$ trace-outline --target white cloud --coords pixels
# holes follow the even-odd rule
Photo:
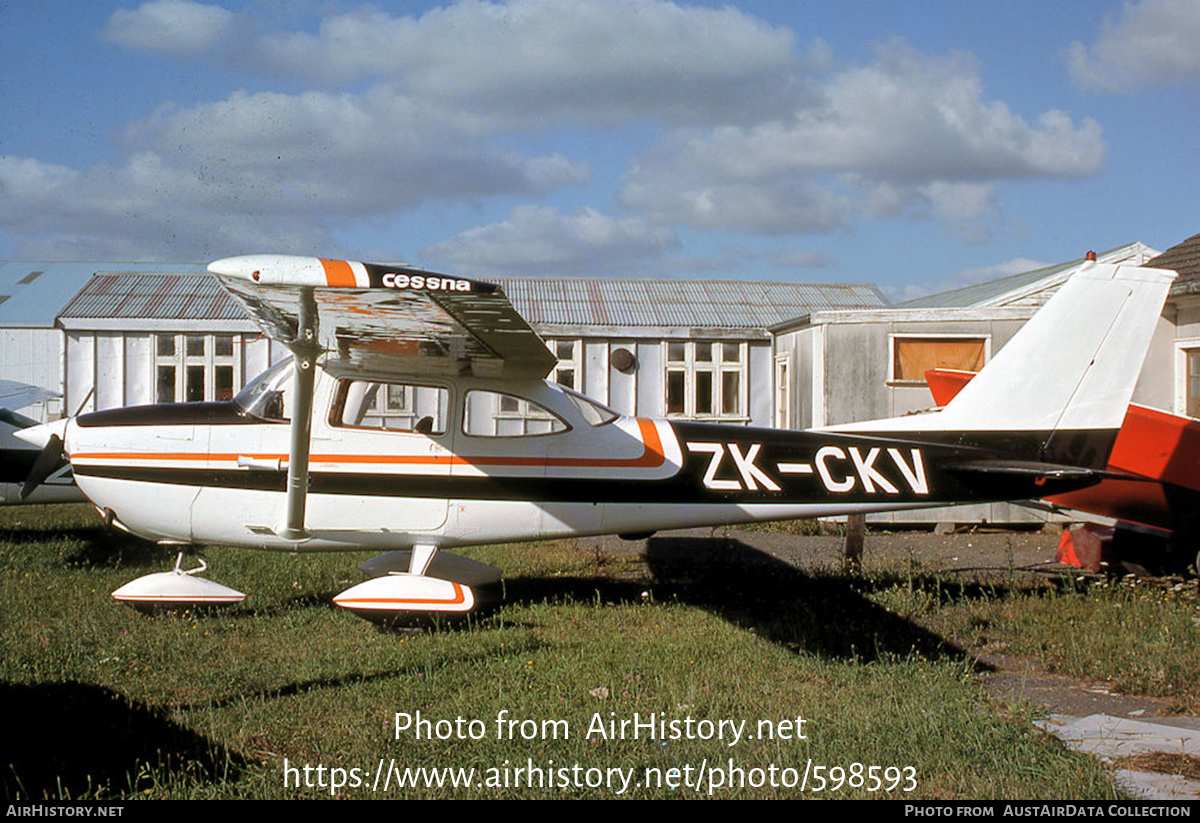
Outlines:
[[[846,224],[852,212],[852,202],[844,195],[803,179],[736,181],[705,179],[702,169],[687,170],[676,168],[657,172],[651,177],[641,177],[635,170],[621,196],[623,205],[645,212],[656,224],[680,224],[708,230],[730,229],[770,235],[805,234],[824,232]]]
[[[593,172],[581,153],[599,145],[605,165],[621,161],[616,153],[658,130],[655,146],[631,162],[617,196],[641,217],[613,218],[589,209],[566,215],[541,205],[516,208],[505,222],[466,231],[428,248],[449,261],[493,271],[499,264],[551,270],[569,265],[617,271],[678,245],[674,226],[790,236],[839,229],[859,218],[938,219],[959,236],[980,236],[979,222],[999,220],[998,181],[1026,178],[1081,177],[1098,172],[1106,152],[1098,124],[1051,110],[1030,121],[984,95],[978,64],[967,55],[930,56],[898,42],[883,45],[867,66],[835,66],[829,47],[817,41],[804,56],[793,33],[732,8],[683,6],[661,0],[465,0],[412,17],[366,7],[325,16],[314,33],[190,0],[156,0],[112,15],[104,36],[131,49],[194,56],[262,73],[269,90],[280,76],[319,88],[295,93],[238,91],[219,101],[187,106],[168,104],[119,132],[116,159],[87,169],[52,166],[31,158],[8,158],[0,169],[0,225],[11,236],[68,245],[81,257],[121,244],[137,256],[194,256],[251,249],[324,250],[354,228],[434,204],[474,207],[487,197],[539,204],[558,188],[589,183]]]
[[[375,8],[362,8],[324,19],[317,32],[285,31],[263,36],[252,54],[266,68],[322,84],[343,84],[375,79],[403,85],[406,91],[426,99],[450,101],[505,121],[520,120],[606,122],[646,116],[669,121],[705,122],[747,111],[767,112],[794,93],[791,71],[799,65],[791,33],[729,7],[713,9],[681,6],[659,0],[512,0],[503,4],[465,0],[415,17],[393,15]],[[811,59],[820,62],[828,51],[818,44]]]
[[[1200,50],[1195,46],[1200,39],[1200,5],[1193,0],[1144,0],[1139,3],[1126,3],[1115,20],[1107,17],[1098,39],[1089,47],[1076,40],[1067,49],[1067,60],[1073,81],[1081,88],[1100,91],[1131,91],[1141,86],[1189,82],[1200,78]]]
[[[938,180],[921,187],[920,191],[929,201],[937,217],[946,221],[969,221],[997,213],[994,185],[987,183],[952,183]]]
[[[129,255],[149,259],[168,254],[202,258],[218,253],[262,248],[329,253],[338,227],[426,204],[501,195],[540,197],[556,187],[586,182],[589,168],[556,154],[531,158],[481,141],[474,133],[472,119],[453,112],[437,112],[383,87],[358,95],[311,92],[299,95],[236,93],[225,101],[184,109],[167,106],[145,120],[128,126],[121,139],[127,155],[123,163],[78,170],[44,164],[34,159],[7,158],[0,170],[0,224],[17,236],[49,233],[57,244],[70,235],[77,255],[90,247],[92,257],[102,256],[119,236]]]
[[[613,218],[590,209],[583,209],[569,215],[561,215],[552,207],[520,206],[504,221],[467,230],[445,241],[431,245],[422,251],[422,258],[437,261],[437,265],[462,273],[523,274],[588,274],[599,276],[622,274],[680,245],[674,233],[666,229],[649,227],[637,218]]]
[[[456,111],[430,107],[385,87],[376,87],[362,94],[311,92],[298,95],[236,93],[225,101],[184,110],[166,109],[126,130],[125,144],[134,150],[144,146],[176,165],[205,174],[210,182],[238,192],[241,198],[273,202],[284,211],[292,204],[305,209],[318,208],[326,214],[358,215],[415,207],[433,200],[470,198],[501,194],[539,196],[558,186],[586,182],[589,169],[557,155],[529,158],[478,139],[475,119]]]
[[[1047,111],[1032,126],[1001,102],[985,100],[976,62],[965,55],[927,56],[899,42],[881,47],[875,64],[845,70],[829,78],[823,105],[798,109],[790,118],[771,120],[751,127],[729,126],[672,135],[631,167],[621,199],[626,206],[643,209],[657,221],[683,223],[702,228],[735,228],[762,233],[821,231],[845,223],[853,213],[873,215],[897,214],[919,200],[945,219],[973,219],[994,211],[992,181],[1005,179],[1079,177],[1099,172],[1106,151],[1098,124],[1088,119],[1077,125],[1064,112]]]
[[[420,99],[456,105],[500,124],[611,123],[642,117],[669,122],[706,123],[761,116],[794,103],[807,92],[798,76],[831,60],[829,47],[817,40],[806,55],[795,51],[793,32],[731,8],[701,8],[657,0],[464,0],[414,16],[400,15],[369,5],[323,16],[315,31],[277,27],[250,12],[236,12],[184,0],[156,0],[113,14],[104,32],[107,39],[132,49],[156,53],[196,54],[206,50],[214,61],[274,78],[285,77],[328,90],[384,82]]]
[[[101,34],[105,39],[131,49],[156,53],[197,54],[210,48],[231,31],[235,14],[219,6],[182,0],[151,0],[132,10],[123,9],[115,11]]]
[[[253,249],[326,250],[333,238],[312,215],[285,214],[242,204],[195,175],[169,167],[154,153],[140,153],[131,157],[120,169],[101,165],[82,171],[42,163],[34,159],[0,158],[0,223],[9,233],[24,237],[21,254],[41,259],[202,260],[232,252]]]

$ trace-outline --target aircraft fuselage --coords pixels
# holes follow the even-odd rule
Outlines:
[[[67,442],[78,485],[99,508],[112,510],[119,525],[152,540],[294,551],[465,545],[608,533],[634,533],[674,528],[924,507],[961,502],[1035,497],[1092,483],[1077,475],[1048,477],[1043,473],[978,471],[991,458],[1047,460],[1036,433],[841,434],[830,431],[792,431],[619,416],[544,381],[501,381],[478,378],[381,383],[339,380],[321,371],[315,391],[304,540],[280,537],[285,504],[289,427],[282,405],[264,414],[246,410],[252,403],[181,404],[116,409],[81,416],[68,427]],[[1106,451],[1105,436],[1079,433],[1069,445],[1075,452]]]

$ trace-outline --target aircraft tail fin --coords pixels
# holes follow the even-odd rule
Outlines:
[[[943,409],[938,428],[1060,431],[1120,428],[1174,273],[1168,271],[1127,266],[1089,265],[1072,276],[1047,303]]]
[[[1102,466],[1112,439],[1101,455],[1082,445],[1096,432],[1116,432],[1122,423],[1174,273],[1164,270],[1091,263],[1083,265],[946,406],[937,412],[829,428],[842,431],[1000,434],[1037,433],[1041,436],[1037,459]]]

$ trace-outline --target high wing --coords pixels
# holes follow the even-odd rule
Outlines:
[[[323,367],[337,374],[473,375],[483,377],[541,378],[550,372],[557,360],[508,300],[498,285],[398,266],[282,255],[251,255],[217,260],[207,268],[272,338],[291,346],[300,339],[306,300],[316,307],[315,344],[327,355]]]
[[[319,258],[278,255],[252,255],[217,260],[207,268],[261,325],[268,335],[290,347],[296,359],[294,402],[288,463],[286,517],[277,534],[287,539],[306,539],[305,510],[307,498],[313,392],[317,358],[323,355],[325,371],[343,376],[414,375],[473,375],[482,377],[542,378],[557,361],[496,285],[408,268]]]

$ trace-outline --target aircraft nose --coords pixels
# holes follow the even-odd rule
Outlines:
[[[65,434],[69,419],[64,417],[63,419],[18,430],[12,433],[16,438],[40,448],[44,448],[52,435],[57,435],[61,440],[65,440]]]

